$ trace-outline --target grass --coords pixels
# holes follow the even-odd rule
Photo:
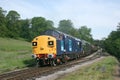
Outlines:
[[[32,51],[31,47],[31,43],[27,42],[23,40],[18,40],[7,38],[0,38],[0,73],[1,73],[17,69],[23,68],[25,67],[34,64],[31,62],[35,62],[34,61],[31,57],[32,52],[31,49]]]
[[[29,42],[18,40],[13,39],[9,38],[0,38],[0,50],[3,51],[23,51],[28,50],[26,51],[31,50],[31,44]]]
[[[97,62],[93,64],[82,68],[76,71],[66,75],[58,79],[55,80],[113,80],[113,76],[114,68],[117,64],[117,60],[113,57],[109,56],[111,57],[107,57],[99,62]]]

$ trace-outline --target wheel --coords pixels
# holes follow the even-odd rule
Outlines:
[[[44,65],[44,61],[42,59],[38,59],[40,60],[37,60],[36,66],[39,67],[45,66]]]
[[[51,59],[50,62],[51,67],[52,66],[56,66],[56,60],[55,59]]]
[[[52,62],[52,66],[56,66],[56,64],[54,60]]]

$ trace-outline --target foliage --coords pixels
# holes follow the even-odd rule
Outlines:
[[[40,17],[35,17],[33,18],[32,19],[32,25],[31,32],[32,38],[33,38],[40,35],[41,34],[46,30],[53,29],[53,22],[49,20],[44,19],[46,18]]]
[[[6,25],[9,31],[8,32],[8,37],[14,38],[18,38],[20,33],[20,23],[19,22],[20,14],[19,14],[15,11],[11,10],[11,12],[10,10],[6,16],[7,23],[6,24]]]
[[[30,41],[35,37],[40,35],[43,34],[44,31],[52,29],[53,30],[55,29],[53,21],[49,20],[47,20],[43,17],[34,17],[31,19],[20,19],[20,15],[17,11],[11,10],[6,14],[6,11],[4,10],[0,7],[0,37],[7,37],[16,39],[23,38],[28,41]],[[87,41],[91,42],[93,41],[91,33],[91,29],[89,28],[86,27],[88,26],[82,26],[82,27],[78,29],[74,28],[74,26],[71,20],[61,20],[59,23],[59,27],[56,29],[61,31],[63,32],[78,38],[83,39]]]
[[[117,30],[120,31],[120,23],[118,23]]]
[[[57,29],[63,32],[71,35],[81,39],[84,40],[85,40],[92,43],[93,41],[93,39],[91,33],[91,29],[89,28],[86,27],[88,26],[82,26],[78,29],[75,29],[72,22],[70,21],[72,20],[61,20],[59,23],[59,27]]]
[[[70,32],[73,28],[73,22],[72,24],[71,20],[61,20],[59,23],[59,25],[58,30],[68,34],[70,34]]]
[[[44,19],[46,18],[40,17],[35,17],[31,19],[23,19],[25,20],[20,19],[20,14],[17,12],[13,10],[11,10],[8,12],[9,13],[5,15],[6,11],[4,10],[0,7],[0,37],[6,37],[18,39],[21,38],[27,39],[25,40],[30,41],[35,37],[38,36],[44,32],[45,30],[52,29],[56,29],[52,26],[54,26],[54,23],[52,21],[48,20]]]
[[[23,40],[17,40],[9,38],[0,38],[0,73],[5,72],[6,72],[17,69],[25,67],[29,65],[30,65],[34,64],[30,61],[32,60],[31,53],[32,55],[31,47],[31,43],[27,42]]]
[[[120,62],[120,32],[119,27],[116,31],[112,31],[108,37],[109,38],[105,39],[104,44],[104,46],[107,52],[108,51],[111,55],[115,56]]]
[[[25,19],[27,20],[20,20],[21,27],[20,32],[20,37],[21,37],[27,40],[27,41],[31,41],[32,35],[31,37],[32,32],[31,34],[31,29],[32,25],[30,23],[31,20],[29,19]]]
[[[93,39],[91,34],[89,33],[91,33],[91,29],[89,28],[86,27],[88,26],[82,26],[78,31],[80,35],[80,38],[87,41],[92,42],[93,42]]]
[[[20,15],[20,14],[15,11],[11,10],[11,12],[10,10],[6,17],[9,22],[10,20],[10,23],[15,23],[18,19],[19,21]]]
[[[8,30],[6,26],[6,20],[5,15],[6,11],[4,11],[0,6],[0,36],[3,37],[7,36],[7,33],[6,33]]]

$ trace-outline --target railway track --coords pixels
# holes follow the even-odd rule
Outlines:
[[[98,52],[94,53],[91,57],[91,54],[89,57],[85,57],[77,60],[70,61],[62,65],[59,65],[55,67],[47,67],[49,66],[45,67],[38,67],[40,68],[34,67],[25,69],[17,71],[9,72],[10,73],[5,73],[0,75],[0,80],[33,80],[37,77],[38,77],[52,73],[54,73],[54,72],[64,68],[71,67],[73,65],[80,63],[84,63],[84,62],[92,60],[97,58],[100,57],[97,53]]]

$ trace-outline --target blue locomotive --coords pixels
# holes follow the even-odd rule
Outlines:
[[[55,66],[57,64],[65,63],[67,61],[71,59],[76,59],[82,56],[85,56],[91,53],[92,49],[92,48],[91,44],[83,40],[81,40],[79,39],[64,33],[56,30],[47,30],[44,34],[34,38],[32,42],[32,45],[34,57],[37,61],[37,64],[43,66],[41,65],[49,64]]]

